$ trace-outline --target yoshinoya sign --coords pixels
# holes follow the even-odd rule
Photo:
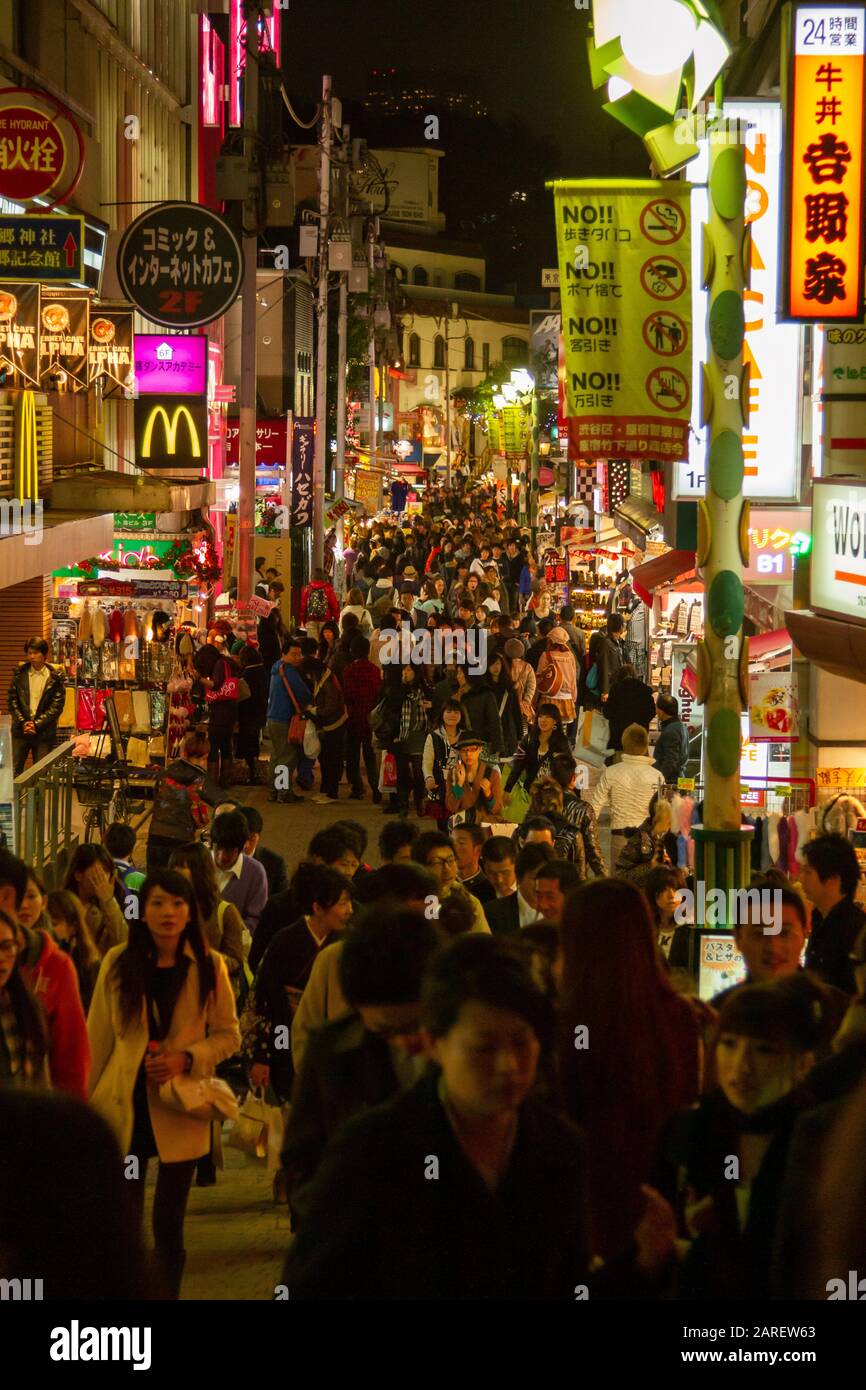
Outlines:
[[[207,353],[208,339],[202,335],[189,336],[166,334],[134,334],[134,365],[135,387],[139,395],[157,396],[164,395],[203,395],[207,389]]]
[[[813,480],[811,586],[811,607],[817,613],[830,617],[840,617],[866,625],[866,479],[854,477],[833,477]]]
[[[791,4],[785,24],[786,46],[791,62],[788,92],[786,155],[786,203],[783,218],[783,286],[780,301],[783,316],[792,320],[822,322],[860,320],[863,307],[863,217],[866,162],[863,127],[866,74],[866,9],[863,5]]]
[[[227,311],[239,293],[243,277],[243,254],[237,238],[229,224],[216,213],[190,202],[163,202],[136,219],[124,233],[118,249],[118,275],[125,297],[148,319],[169,328],[193,328],[209,324]]]

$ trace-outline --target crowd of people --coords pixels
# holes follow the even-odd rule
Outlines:
[[[221,1116],[232,1113],[232,1096],[257,1095],[280,1120],[272,1198],[289,1209],[293,1231],[281,1280],[292,1299],[824,1299],[829,1283],[866,1259],[866,1188],[858,1139],[866,1127],[866,915],[858,904],[859,862],[846,837],[822,834],[802,845],[796,876],[771,868],[753,881],[782,904],[778,930],[768,931],[757,899],[735,931],[747,978],[707,1003],[697,999],[691,929],[676,913],[684,887],[667,793],[689,757],[675,698],[653,695],[624,657],[617,613],[587,644],[567,604],[556,613],[522,532],[505,521],[492,491],[430,489],[423,516],[359,527],[303,591],[297,631],[265,618],[254,642],[218,631],[193,657],[208,715],[159,778],[142,872],[135,832],[120,824],[73,854],[54,891],[9,850],[0,850],[0,1132],[0,1275],[46,1270],[45,1297],[179,1297],[185,1262],[185,1216],[191,1185],[220,1183]],[[294,811],[268,824],[258,808],[233,797],[236,757],[257,777],[264,730],[270,742],[270,798],[292,804],[316,785],[321,804],[370,796],[386,816],[371,847],[366,821],[332,818],[288,865],[277,838]],[[612,734],[607,761],[590,790],[576,740],[581,710],[603,710]],[[144,1180],[155,1163],[151,1257],[143,1252]],[[20,1200],[60,1171],[65,1182],[38,1203]],[[610,852],[602,852],[601,816],[609,816]]]

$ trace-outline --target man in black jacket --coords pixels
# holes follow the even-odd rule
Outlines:
[[[326,1024],[312,1033],[293,1087],[291,1110],[282,1155],[290,1204],[292,1194],[315,1175],[329,1138],[353,1115],[389,1100],[414,1085],[427,1068],[418,1039],[421,983],[426,963],[442,943],[439,929],[416,913],[403,910],[383,914],[380,908],[371,908],[355,925],[343,944],[339,966],[340,983],[353,1012]]]
[[[506,935],[515,933],[539,920],[541,915],[536,906],[535,891],[535,879],[540,869],[555,858],[555,851],[548,843],[529,843],[520,850],[514,863],[515,890],[484,905],[485,914],[492,933],[496,935]]]
[[[673,695],[660,694],[656,700],[656,707],[660,728],[660,732],[654,748],[654,766],[662,772],[667,783],[674,783],[684,774],[689,755],[689,742],[687,729],[679,717],[679,703]]]
[[[25,648],[27,660],[17,666],[6,701],[12,718],[12,732],[14,775],[18,776],[24,769],[29,754],[35,764],[49,753],[54,745],[58,720],[63,710],[65,697],[65,685],[62,676],[46,663],[50,646],[42,637],[32,637]]]
[[[801,851],[804,861],[800,877],[803,889],[814,906],[811,931],[806,954],[806,966],[827,983],[852,995],[856,987],[852,955],[855,943],[866,925],[866,915],[853,899],[861,876],[855,849],[843,835],[828,834],[806,842]]]

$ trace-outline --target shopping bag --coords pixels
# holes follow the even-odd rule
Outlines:
[[[282,1153],[286,1124],[286,1117],[283,1107],[279,1105],[271,1105],[269,1109],[269,1116],[267,1132],[267,1170],[272,1171],[280,1169],[282,1165]]]
[[[378,791],[382,792],[396,789],[397,783],[397,774],[396,757],[392,752],[384,752],[381,762]]]
[[[586,710],[580,732],[579,743],[583,748],[600,755],[607,755],[609,751],[610,725],[605,716],[599,710]]]
[[[313,761],[319,756],[321,749],[320,739],[317,731],[315,725],[311,719],[305,722],[305,728],[302,745],[304,755]]]
[[[179,1075],[159,1087],[159,1101],[167,1107],[190,1117],[218,1122],[235,1119],[238,1113],[237,1099],[227,1083],[216,1077],[196,1079],[187,1076]]]
[[[529,793],[522,782],[518,782],[512,790],[509,796],[509,803],[503,806],[502,815],[503,821],[513,824],[521,824],[528,813],[530,802]]]
[[[266,1158],[268,1151],[268,1140],[269,1108],[264,1101],[264,1093],[260,1090],[251,1090],[247,1094],[242,1104],[237,1118],[227,1140],[229,1146],[260,1159]]]

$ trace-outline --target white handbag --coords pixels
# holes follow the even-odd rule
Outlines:
[[[305,728],[302,747],[305,757],[314,760],[319,756],[321,749],[320,739],[315,725],[311,719],[306,719]]]
[[[239,1111],[237,1098],[227,1083],[221,1079],[213,1077],[196,1079],[180,1075],[161,1085],[158,1091],[160,1102],[169,1108],[190,1117],[211,1122],[237,1119]]]

